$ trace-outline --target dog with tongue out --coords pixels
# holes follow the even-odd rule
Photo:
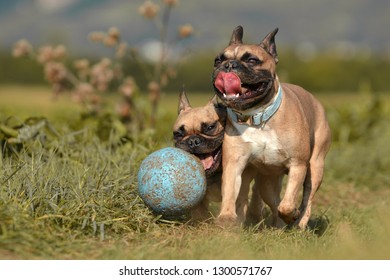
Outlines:
[[[239,26],[234,29],[228,46],[216,56],[212,76],[215,93],[227,108],[227,119],[222,147],[222,200],[220,212],[215,222],[224,227],[240,224],[244,221],[247,214],[258,207],[258,199],[252,199],[248,206],[249,186],[254,179],[253,193],[259,193],[262,199],[271,209],[274,225],[279,226],[287,225],[305,228],[310,218],[314,195],[320,186],[323,177],[325,157],[329,149],[331,140],[329,127],[323,107],[309,92],[299,86],[280,82],[276,73],[276,65],[278,61],[275,39],[278,28],[271,32],[258,44],[243,44],[243,28]],[[284,175],[288,175],[284,197],[280,197]]]

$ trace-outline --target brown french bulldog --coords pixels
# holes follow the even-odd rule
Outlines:
[[[255,186],[265,203],[269,205],[275,219],[274,224],[279,225],[284,222],[290,225],[297,225],[301,228],[305,228],[310,217],[313,198],[322,181],[324,170],[324,160],[330,146],[331,140],[330,130],[323,107],[309,92],[296,85],[280,83],[276,71],[276,65],[278,61],[275,41],[276,29],[265,37],[260,44],[242,44],[243,29],[240,25],[234,29],[229,45],[215,58],[213,77],[213,83],[216,94],[227,107],[227,118],[222,153],[222,198],[221,209],[216,222],[223,227],[240,224],[244,221],[248,206],[249,183],[255,178]],[[288,178],[284,198],[280,200],[282,180],[287,173]],[[302,186],[303,194],[299,209],[297,205]]]
[[[221,191],[220,193],[222,169],[221,163],[222,155],[222,144],[224,136],[224,131],[226,119],[226,107],[222,104],[218,102],[216,96],[212,99],[203,107],[192,108],[184,90],[180,93],[178,111],[178,116],[173,128],[173,137],[175,146],[197,156],[203,164],[205,171],[207,182],[207,188],[205,197],[201,203],[191,213],[192,219],[197,221],[202,220],[206,220],[209,216],[208,206],[210,201],[221,201]]]

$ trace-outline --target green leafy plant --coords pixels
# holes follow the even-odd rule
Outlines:
[[[28,143],[33,143],[36,141],[43,145],[47,142],[48,138],[58,138],[59,135],[55,128],[49,123],[47,119],[41,118],[32,117],[22,121],[14,117],[9,117],[4,120],[0,120],[0,142],[3,152],[7,154],[10,152],[17,153],[20,149],[24,148],[28,150]]]

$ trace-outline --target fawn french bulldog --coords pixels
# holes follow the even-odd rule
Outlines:
[[[299,86],[280,82],[276,73],[276,65],[278,61],[275,40],[277,29],[270,33],[258,44],[246,44],[242,42],[243,28],[239,26],[234,29],[229,45],[215,58],[214,70],[212,75],[215,92],[227,108],[227,119],[222,147],[222,198],[221,209],[216,222],[222,226],[228,226],[238,224],[244,221],[248,206],[248,195],[250,182],[254,179],[256,182],[254,191],[259,192],[265,203],[269,205],[275,219],[275,224],[285,223],[305,228],[311,215],[311,208],[314,196],[322,181],[324,170],[324,160],[331,144],[331,135],[324,108],[308,91]],[[288,175],[287,184],[284,197],[280,199],[283,175]],[[297,206],[300,192],[303,186],[302,202]],[[251,204],[250,209],[257,206]]]
[[[224,136],[224,131],[226,119],[226,107],[222,104],[218,102],[216,96],[212,99],[203,107],[192,107],[184,90],[180,94],[179,100],[178,115],[173,128],[173,137],[175,146],[193,154],[200,159],[205,171],[207,182],[207,188],[205,197],[201,203],[192,211],[191,215],[194,220],[206,220],[209,216],[208,206],[210,201],[221,201],[221,195],[220,191],[222,168],[221,162],[222,156],[222,144]]]

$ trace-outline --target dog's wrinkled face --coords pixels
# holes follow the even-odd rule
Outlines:
[[[239,25],[233,32],[229,45],[215,59],[213,77],[213,83],[215,91],[219,98],[229,107],[239,111],[244,111],[266,103],[271,100],[275,92],[275,68],[278,61],[274,37],[278,30],[276,29],[267,35],[259,45],[246,45],[242,43],[243,29]]]
[[[226,108],[217,102],[216,98],[213,98],[206,106],[193,108],[190,105],[184,91],[180,94],[179,109],[179,114],[173,129],[173,135],[175,146],[197,156],[202,162],[207,177],[212,175],[221,167],[222,149],[222,143],[224,135],[224,129],[226,117]]]

